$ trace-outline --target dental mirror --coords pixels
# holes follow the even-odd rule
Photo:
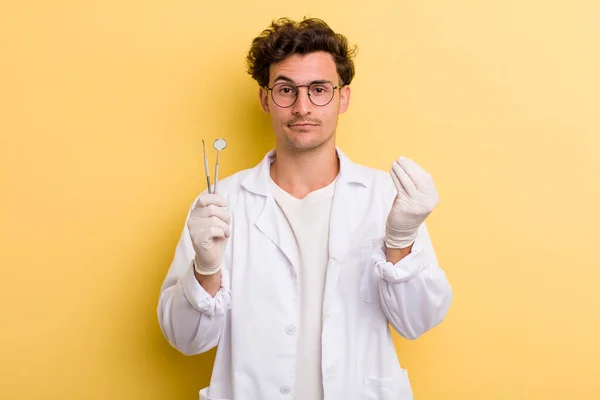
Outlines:
[[[224,139],[220,138],[214,141],[213,146],[216,150],[220,151],[226,148],[227,143]]]
[[[218,180],[219,164],[219,151],[220,151],[226,148],[227,143],[224,139],[220,138],[214,141],[213,146],[217,151],[216,159],[215,172],[215,178],[214,187],[212,193],[216,193],[217,189]]]

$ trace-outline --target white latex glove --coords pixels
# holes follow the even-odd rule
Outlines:
[[[230,215],[226,208],[227,204],[227,200],[218,194],[203,193],[199,197],[188,219],[187,225],[195,252],[195,269],[198,274],[205,275],[212,275],[218,272],[222,265],[224,251],[227,241],[230,236]]]
[[[406,248],[414,243],[420,226],[440,201],[432,177],[413,161],[405,157],[399,157],[392,165],[390,173],[397,190],[397,195],[392,206],[387,219],[385,243],[388,248]]]

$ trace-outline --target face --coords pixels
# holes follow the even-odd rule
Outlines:
[[[323,106],[319,106],[312,103],[308,96],[309,87],[300,87],[297,91],[298,96],[294,104],[289,107],[281,107],[274,103],[271,91],[261,88],[259,94],[263,110],[270,114],[273,129],[276,136],[277,146],[296,151],[309,151],[334,142],[338,118],[338,114],[345,112],[349,104],[350,92],[349,86],[333,89],[333,98],[329,103]],[[284,90],[289,94],[291,85],[309,85],[315,82],[329,82],[338,87],[340,82],[333,56],[325,52],[316,52],[304,55],[295,54],[276,64],[271,65],[268,87],[281,83],[286,83]],[[317,97],[324,91],[315,85],[312,90],[313,99],[318,103]]]

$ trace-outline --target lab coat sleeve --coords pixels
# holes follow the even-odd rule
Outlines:
[[[195,277],[192,261],[194,257],[194,251],[186,223],[176,248],[174,257],[161,289],[157,311],[160,328],[170,344],[184,354],[189,355],[200,354],[213,348],[218,344],[226,319],[226,313],[231,300],[229,273],[226,269],[222,268],[222,274],[221,287],[214,298],[204,290]]]
[[[443,321],[447,313],[453,297],[451,287],[443,270],[439,267],[436,255],[424,222],[420,227],[417,237],[410,254],[406,256],[395,264],[387,261],[385,251],[385,244],[371,255],[374,262],[376,278],[378,282],[381,304],[388,320],[397,332],[405,338],[412,340],[417,338]]]

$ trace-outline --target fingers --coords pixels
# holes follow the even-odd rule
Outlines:
[[[221,219],[214,216],[209,218],[209,222],[210,230],[212,237],[223,237],[230,238],[230,228],[229,224],[225,222]]]
[[[230,224],[231,220],[230,215],[226,207],[227,203],[225,198],[217,194],[203,193],[198,199],[191,212],[188,222],[188,228],[193,237],[197,238],[202,242],[216,238],[229,238],[231,234]]]
[[[399,193],[400,191],[399,186],[401,186],[403,192],[407,194],[410,197],[414,197],[418,192],[416,187],[413,181],[401,166],[397,162],[393,162],[392,167],[391,174],[397,189]]]
[[[397,192],[405,192],[405,189],[403,188],[401,183],[393,170],[393,165],[391,171],[390,169],[390,174],[394,184],[397,190]]]
[[[227,227],[224,229],[215,226],[211,226],[210,231],[211,237],[214,238],[229,238],[230,234],[229,227]]]
[[[219,207],[227,207],[227,200],[222,196],[218,194],[204,193],[199,196],[199,197],[195,205],[195,208],[207,207],[213,205]]]
[[[188,220],[188,228],[193,240],[202,243],[206,246],[210,245],[212,239],[219,238],[228,238],[231,236],[231,232],[229,224],[216,217],[192,219]]]
[[[206,225],[190,226],[190,233],[192,237],[198,239],[198,241],[204,243],[208,246],[212,241],[212,239],[221,238],[229,238],[231,234],[229,226],[218,225]]]
[[[421,191],[428,188],[432,179],[430,175],[414,161],[408,158],[404,157],[399,157],[395,163],[402,169],[412,182],[414,187],[419,191]]]
[[[191,213],[190,218],[195,219],[200,219],[205,218],[216,217],[220,219],[227,224],[230,223],[230,215],[225,207],[220,207],[213,205],[209,205],[209,206],[198,208],[193,209]]]
[[[190,215],[190,219],[195,219],[217,217],[228,225],[230,222],[230,215],[226,207],[228,203],[226,199],[220,195],[204,193],[205,194],[200,195]]]

